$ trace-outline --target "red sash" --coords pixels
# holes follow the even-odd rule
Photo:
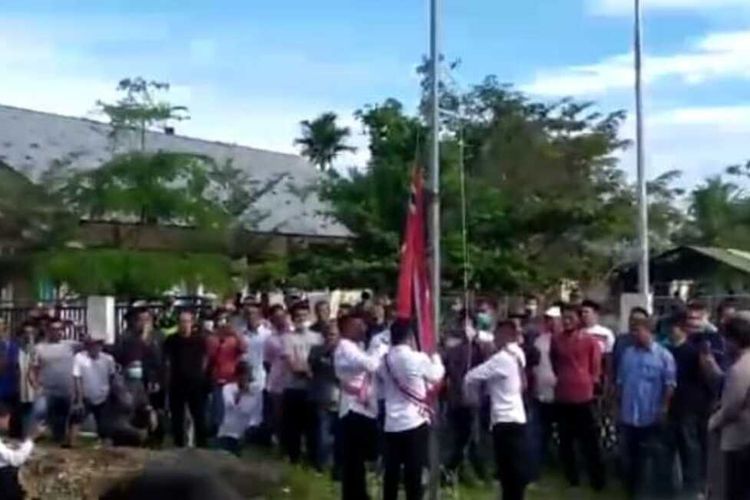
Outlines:
[[[417,405],[420,415],[432,422],[435,415],[435,411],[433,408],[429,397],[422,397],[416,394],[403,385],[397,378],[392,371],[387,354],[384,359],[386,370],[393,383],[402,395],[413,404]],[[427,391],[428,396],[431,391]]]
[[[371,375],[367,373],[361,385],[357,385],[352,383],[346,383],[342,382],[341,385],[342,390],[348,394],[355,397],[357,401],[365,408],[370,410],[371,402],[369,395],[371,383]]]

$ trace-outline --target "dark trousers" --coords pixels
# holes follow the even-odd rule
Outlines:
[[[60,444],[65,442],[68,434],[68,429],[70,420],[71,406],[71,396],[60,397],[56,396],[47,396],[46,400],[47,410],[47,420],[52,436],[53,441]]]
[[[3,404],[7,407],[10,412],[10,419],[8,433],[9,437],[16,439],[21,439],[23,436],[23,416],[21,410],[21,405],[19,395],[7,395],[0,398]]]
[[[233,437],[225,436],[220,436],[217,440],[217,445],[219,449],[226,451],[238,457],[242,455],[243,444],[242,440]]]
[[[725,453],[726,480],[725,487],[727,500],[750,500],[750,445],[740,450]]]
[[[0,468],[0,497],[4,500],[23,500],[24,496],[18,477],[18,471],[17,467],[5,466]]]
[[[552,441],[555,418],[555,407],[554,403],[545,403],[535,400],[530,402],[528,414],[529,420],[527,426],[527,432],[529,436],[530,454],[530,460],[529,479],[534,482],[540,478],[542,469],[547,460]]]
[[[427,464],[429,441],[429,426],[425,424],[417,428],[401,432],[385,432],[384,465],[385,469],[384,480],[384,500],[397,500],[399,487],[402,479],[402,473],[406,496],[406,500],[421,500],[424,492],[422,480],[422,473]]]
[[[190,384],[182,385],[176,382],[170,390],[169,397],[169,403],[171,416],[172,432],[175,446],[180,447],[184,447],[186,443],[185,428],[185,408],[188,407],[193,424],[195,436],[195,444],[199,447],[207,447],[206,415],[207,395],[204,388],[199,386],[190,386]]]
[[[557,414],[559,426],[560,442],[560,458],[566,478],[571,486],[578,486],[581,482],[576,457],[576,446],[580,446],[586,465],[587,472],[592,486],[595,490],[601,490],[605,487],[606,481],[605,469],[601,453],[599,429],[595,416],[593,402],[573,404],[560,403],[557,406]]]
[[[465,406],[448,408],[447,417],[453,439],[449,458],[446,466],[451,471],[457,471],[467,456],[477,475],[481,478],[485,478],[485,468],[480,451],[479,434],[479,408]]]
[[[664,452],[664,440],[667,436],[664,426],[658,424],[646,427],[638,427],[627,425],[622,425],[622,436],[624,441],[622,449],[627,455],[623,461],[625,471],[625,488],[631,499],[643,494],[668,495],[670,493],[671,463]]]
[[[341,449],[342,493],[342,500],[368,500],[369,496],[367,492],[366,479],[366,462],[374,460],[376,452],[377,424],[376,420],[354,412],[349,412],[340,421],[339,433],[336,438]]]
[[[261,447],[271,447],[273,442],[274,424],[276,421],[276,416],[274,412],[274,401],[272,395],[267,391],[263,391],[262,400],[263,398],[263,409],[262,422],[255,428],[249,430],[248,443]]]
[[[317,409],[315,403],[309,399],[309,392],[305,389],[286,389],[283,395],[282,424],[282,440],[285,452],[291,463],[295,464],[300,462],[303,438],[305,442],[305,448],[310,465],[316,463],[318,445],[317,438],[318,431],[317,426]]]
[[[503,500],[523,500],[528,480],[527,472],[524,467],[528,462],[528,452],[525,442],[527,435],[526,424],[510,423],[497,423],[492,428],[498,476],[501,484]]]
[[[677,456],[680,464],[682,479],[682,489],[687,492],[697,492],[701,490],[705,482],[705,478],[707,459],[707,451],[705,447],[705,431],[707,424],[703,418],[697,415],[689,414],[687,415],[674,415],[670,417],[669,430],[670,443],[669,451],[672,456]]]
[[[339,431],[340,424],[337,411],[332,411],[325,408],[318,408],[318,415],[317,419],[318,429],[318,453],[315,466],[319,471],[331,464],[334,477],[338,476],[340,472],[341,460],[341,446],[342,440],[337,438]]]

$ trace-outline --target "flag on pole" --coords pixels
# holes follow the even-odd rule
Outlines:
[[[397,300],[397,317],[401,319],[416,319],[417,329],[417,336],[421,350],[428,353],[434,353],[436,348],[435,333],[432,316],[432,297],[429,278],[426,245],[425,203],[423,174],[421,168],[415,167],[412,172],[412,176],[406,224],[401,251],[401,256]]]

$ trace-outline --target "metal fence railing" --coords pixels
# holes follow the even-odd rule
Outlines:
[[[67,339],[76,340],[82,339],[87,333],[87,309],[85,303],[66,303],[64,304],[54,304],[49,306],[45,306],[44,309],[52,309],[55,317],[60,319],[63,323],[64,328],[63,337]],[[34,320],[34,312],[39,310],[38,305],[30,306],[6,303],[0,303],[0,316],[11,332],[17,331],[27,321]]]

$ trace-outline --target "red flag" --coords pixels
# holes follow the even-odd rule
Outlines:
[[[412,177],[406,225],[403,244],[401,250],[401,257],[397,301],[397,317],[403,319],[416,318],[417,322],[418,336],[420,349],[429,353],[435,352],[436,344],[432,313],[432,300],[427,262],[426,247],[425,204],[423,178],[421,169],[415,167],[412,173]]]

